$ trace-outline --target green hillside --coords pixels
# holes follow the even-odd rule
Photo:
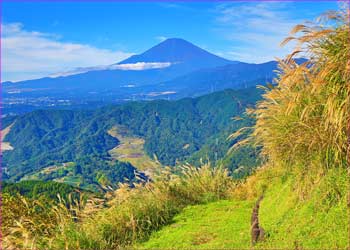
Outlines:
[[[3,165],[6,171],[3,179],[13,181],[31,179],[63,181],[67,183],[86,188],[95,189],[100,185],[115,184],[124,178],[133,179],[132,173],[124,176],[109,170],[123,167],[127,173],[131,173],[136,169],[130,164],[134,163],[144,169],[143,164],[132,159],[125,161],[125,159],[113,157],[111,150],[119,146],[119,151],[126,144],[119,145],[123,135],[113,136],[108,132],[117,127],[128,128],[129,138],[138,138],[144,141],[142,149],[134,148],[134,152],[127,152],[132,155],[139,154],[145,154],[144,159],[157,159],[161,164],[174,166],[178,162],[188,161],[199,166],[200,160],[215,162],[225,157],[227,151],[234,141],[226,140],[230,132],[252,123],[252,120],[247,118],[241,121],[233,122],[231,118],[238,115],[242,115],[246,107],[253,105],[260,97],[262,91],[255,88],[240,90],[227,90],[196,98],[188,98],[177,101],[130,102],[122,105],[110,106],[93,111],[45,110],[39,110],[10,119],[13,125],[4,139],[14,148],[4,152]],[[241,162],[249,168],[256,166],[255,155],[251,155],[235,162],[227,161],[227,165],[232,170],[239,167]],[[213,150],[212,144],[219,141]]]
[[[20,195],[27,198],[32,199],[38,199],[53,200],[58,202],[58,194],[62,198],[67,199],[69,195],[77,196],[79,192],[80,193],[92,194],[91,192],[87,192],[84,190],[78,189],[66,184],[50,181],[24,181],[17,183],[9,183],[3,182],[1,187],[3,194],[7,194],[16,197],[14,196]]]

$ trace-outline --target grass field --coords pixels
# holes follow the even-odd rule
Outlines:
[[[145,172],[149,174],[153,171],[161,166],[161,164],[155,160],[151,159],[144,151],[144,144],[145,142],[143,138],[133,136],[128,132],[126,128],[118,126],[119,127],[114,127],[108,132],[111,136],[115,137],[120,141],[119,145],[109,151],[112,157],[120,161],[129,162],[138,169]]]
[[[197,249],[201,248],[206,249],[212,249],[242,247],[250,247],[250,223],[251,209],[254,203],[247,201],[232,201],[224,200],[203,205],[199,205],[187,207],[183,212],[174,218],[174,222],[155,233],[151,237],[146,243],[137,246],[143,248],[176,248]]]

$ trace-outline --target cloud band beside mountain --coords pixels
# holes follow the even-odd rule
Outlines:
[[[133,54],[131,53],[98,48],[87,44],[74,43],[61,41],[57,35],[25,30],[21,23],[7,23],[1,24],[2,38],[1,36],[2,53],[2,81],[10,80],[15,81],[39,78],[47,76],[56,72],[64,72],[79,67],[88,67],[94,65],[109,65],[127,58]]]
[[[78,68],[74,70],[65,72],[51,74],[50,77],[55,77],[66,76],[84,73],[91,71],[104,70],[131,70],[136,71],[154,69],[159,69],[168,67],[172,65],[172,63],[170,62],[136,62],[138,63],[122,64],[116,64],[104,66],[100,66],[83,68]]]

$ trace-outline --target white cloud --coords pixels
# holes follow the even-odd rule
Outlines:
[[[168,62],[136,62],[138,63],[126,64],[116,64],[104,66],[89,67],[83,68],[77,68],[77,69],[65,72],[51,74],[50,77],[56,77],[73,75],[83,73],[90,71],[103,70],[131,70],[136,71],[154,69],[164,68],[168,67],[172,65],[172,63]]]
[[[26,31],[21,23],[9,23],[1,25],[2,35],[1,39],[2,47],[2,71],[3,81],[10,80],[15,81],[38,78],[47,76],[56,72],[68,71],[78,67],[88,67],[94,65],[106,65],[115,63],[128,57],[133,54],[120,51],[113,51],[106,49],[97,48],[91,45],[75,43],[65,42],[60,41],[60,37],[54,34],[48,34],[35,31]]]
[[[111,66],[111,69],[130,70],[143,70],[152,69],[165,68],[171,66],[172,63],[170,62],[136,62],[138,63],[127,64],[123,64],[115,65]]]
[[[216,31],[234,44],[230,50],[221,53],[233,60],[238,60],[248,62],[254,62],[258,63],[272,60],[276,57],[282,58],[292,51],[293,45],[292,43],[284,47],[280,47],[280,43],[288,36],[290,31],[295,25],[304,21],[291,16],[293,3],[279,2],[269,2],[263,3],[238,3],[222,4],[218,5],[216,11],[217,15],[216,24]]]

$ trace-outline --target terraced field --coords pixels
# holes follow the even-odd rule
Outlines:
[[[8,133],[9,133],[11,128],[14,125],[12,124],[5,128],[6,129],[1,130],[1,151],[12,150],[13,150],[13,148],[9,142],[5,142],[4,139]]]
[[[112,136],[118,139],[120,143],[114,148],[109,151],[110,155],[115,159],[120,161],[129,162],[138,169],[147,173],[150,174],[157,169],[161,168],[161,164],[156,160],[148,156],[144,150],[144,145],[145,141],[142,138],[131,135],[129,131],[125,127],[117,126],[111,129],[108,133]]]

